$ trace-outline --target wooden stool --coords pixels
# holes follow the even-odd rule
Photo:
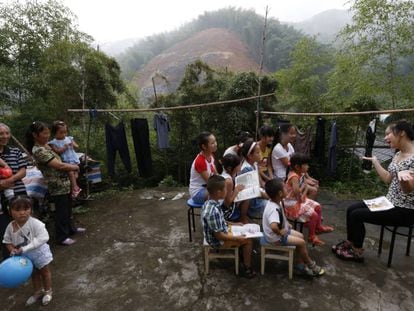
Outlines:
[[[211,259],[220,258],[226,258],[233,259],[234,257],[235,263],[235,272],[237,276],[239,273],[239,247],[235,247],[225,248],[221,247],[217,248],[214,248],[209,245],[205,239],[204,238],[203,245],[204,252],[205,270],[205,274],[209,274],[209,262]],[[217,253],[213,252],[209,252],[212,250],[217,250],[218,252]]]
[[[289,279],[293,279],[293,255],[296,248],[295,246],[282,246],[269,244],[262,238],[260,239],[261,247],[261,274],[264,275],[265,267],[265,259],[274,259],[279,260],[288,261],[289,271]]]

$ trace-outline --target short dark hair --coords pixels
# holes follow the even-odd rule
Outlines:
[[[236,143],[237,145],[242,144],[248,139],[253,137],[251,133],[247,131],[238,131],[236,134]]]
[[[58,121],[54,121],[51,127],[51,131],[52,135],[55,135],[57,131],[61,128],[65,126],[67,126],[65,122],[60,120],[56,120]]]
[[[273,128],[271,126],[267,125],[262,125],[259,131],[260,137],[273,137],[275,136],[275,132]]]
[[[214,135],[210,132],[205,131],[205,132],[200,133],[197,137],[196,142],[197,140],[197,145],[199,146],[200,150],[204,149],[201,147],[204,145],[208,145],[210,135]]]
[[[17,196],[12,199],[10,203],[10,210],[15,209],[21,209],[19,208],[26,209],[31,209],[32,207],[32,201],[29,197],[25,196]]]
[[[301,166],[301,165],[310,163],[310,157],[302,153],[294,153],[290,158],[290,167],[293,168],[297,165]]]
[[[207,182],[207,189],[209,193],[210,194],[214,194],[221,190],[224,190],[225,186],[225,179],[223,176],[219,175],[213,175],[211,176],[210,176]]]
[[[281,181],[277,179],[270,179],[272,180],[268,180],[265,184],[265,191],[268,196],[272,199],[281,191],[283,191],[284,183]]]
[[[239,164],[240,166],[241,161],[240,157],[238,155],[232,154],[229,153],[224,156],[221,161],[221,164],[224,170],[232,172]]]

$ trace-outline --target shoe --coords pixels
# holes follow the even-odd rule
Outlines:
[[[308,271],[310,271],[311,272],[313,277],[315,277],[322,276],[325,272],[325,270],[319,266],[317,265],[316,265],[315,261],[312,261],[310,265],[308,265]]]
[[[43,297],[42,298],[42,305],[45,306],[47,305],[51,302],[52,298],[52,290],[47,290],[49,291],[45,291],[45,293]]]
[[[348,261],[353,261],[361,263],[364,262],[364,258],[361,254],[357,254],[351,246],[350,248],[348,248],[338,249],[335,253],[336,256],[340,259]]]
[[[43,291],[39,291],[41,292],[38,292],[28,298],[25,304],[26,306],[30,306],[34,304],[39,301],[43,294]]]
[[[242,274],[245,278],[251,279],[255,277],[256,277],[256,272],[251,268],[245,268]]]
[[[82,234],[86,232],[86,228],[80,227],[78,227],[74,229],[75,233],[79,233]]]
[[[320,227],[316,229],[316,233],[319,234],[324,233],[328,233],[334,231],[334,228],[331,226],[320,226]]]
[[[75,243],[77,241],[75,240],[70,238],[66,238],[63,242],[60,243],[65,246],[69,246]]]
[[[330,248],[335,255],[337,250],[350,248],[352,246],[351,243],[345,240],[344,240],[340,242],[335,245],[334,245]]]
[[[315,235],[314,236],[310,236],[308,239],[308,243],[309,242],[314,246],[321,246],[325,244],[326,243],[321,240]]]

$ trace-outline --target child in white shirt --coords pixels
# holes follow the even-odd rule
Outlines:
[[[26,197],[17,197],[10,203],[10,211],[13,221],[9,223],[4,236],[3,241],[9,251],[11,256],[21,254],[27,257],[32,261],[34,268],[32,276],[32,281],[34,289],[34,294],[26,301],[26,305],[32,305],[42,298],[42,305],[48,305],[52,299],[51,276],[51,272],[49,268],[49,263],[54,259],[47,243],[49,239],[49,235],[45,227],[45,224],[31,216],[32,208],[32,204],[30,199]]]
[[[310,258],[304,238],[302,233],[299,232],[292,229],[285,216],[281,201],[286,197],[287,193],[283,182],[276,179],[267,181],[265,185],[265,191],[269,197],[269,201],[266,205],[263,215],[263,230],[265,239],[268,243],[286,246],[296,246],[296,250],[299,256],[295,267],[300,273],[314,277],[323,275],[325,273],[324,269],[316,265],[315,261]]]

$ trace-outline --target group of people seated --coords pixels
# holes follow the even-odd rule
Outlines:
[[[204,204],[202,210],[202,224],[206,241],[214,247],[224,246],[242,246],[245,276],[250,277],[255,275],[251,265],[252,240],[232,235],[228,225],[248,223],[252,218],[261,218],[264,237],[267,242],[282,245],[295,245],[298,254],[295,267],[302,273],[313,276],[324,275],[324,269],[318,266],[308,255],[304,235],[292,229],[289,221],[299,221],[304,222],[309,231],[307,241],[314,245],[320,246],[326,244],[317,236],[322,233],[332,232],[335,228],[322,224],[322,207],[316,200],[319,186],[318,181],[309,176],[309,157],[303,154],[294,152],[293,145],[296,135],[296,127],[291,124],[283,124],[275,131],[269,126],[265,125],[260,128],[260,140],[256,142],[248,132],[239,132],[237,144],[227,148],[221,160],[217,164],[214,157],[217,150],[217,141],[212,133],[204,132],[199,135],[200,152],[196,157],[191,167],[190,188],[190,195],[195,203]],[[396,207],[390,210],[372,213],[362,201],[349,207],[347,213],[347,239],[332,247],[332,251],[338,258],[346,260],[363,261],[363,251],[362,246],[365,235],[364,223],[405,226],[414,224],[414,133],[412,125],[404,120],[387,126],[385,140],[392,148],[399,150],[386,171],[375,157],[370,158],[381,179],[391,184],[387,197]],[[243,185],[235,185],[235,176],[254,170],[258,171],[261,189],[260,195],[256,198],[235,202],[238,193],[243,190]]]

